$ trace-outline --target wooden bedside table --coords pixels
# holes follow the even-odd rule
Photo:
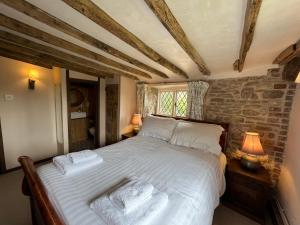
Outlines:
[[[122,134],[122,140],[123,140],[133,137],[137,135],[137,133],[132,131],[133,132],[127,132],[129,133]]]
[[[266,205],[271,195],[271,183],[269,174],[267,170],[262,167],[258,171],[254,172],[248,171],[242,167],[239,160],[231,159],[227,167],[226,174],[226,191],[222,199],[223,204],[249,217],[262,224],[266,223],[265,222],[265,214],[267,209]]]

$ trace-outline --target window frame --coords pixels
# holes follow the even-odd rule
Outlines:
[[[176,113],[176,105],[177,93],[180,92],[186,92],[188,95],[188,88],[182,87],[178,88],[167,88],[159,89],[158,92],[158,101],[157,105],[156,114],[164,116],[174,117],[183,118],[187,118],[187,116],[177,116]],[[165,114],[160,113],[160,104],[161,106],[160,96],[162,92],[172,92],[172,111],[171,115]]]

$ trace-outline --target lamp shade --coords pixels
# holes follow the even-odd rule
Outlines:
[[[257,155],[264,155],[264,152],[260,141],[260,137],[258,133],[250,132],[246,132],[244,138],[241,151],[242,151],[248,154]]]
[[[34,80],[37,80],[38,76],[38,72],[35,70],[31,69],[28,74],[28,79],[36,81]]]
[[[135,126],[141,126],[142,125],[141,114],[134,114],[132,117],[131,124]]]

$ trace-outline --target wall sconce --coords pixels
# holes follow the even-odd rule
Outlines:
[[[37,71],[34,70],[30,70],[28,76],[28,89],[30,90],[34,90],[35,88],[35,82],[37,79],[38,75]]]

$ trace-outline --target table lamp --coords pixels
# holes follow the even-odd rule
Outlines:
[[[134,133],[138,133],[141,125],[142,125],[141,114],[134,114],[132,117],[131,123],[133,126],[133,131]]]
[[[256,157],[259,155],[264,155],[264,152],[260,141],[260,137],[258,133],[250,132],[246,132],[244,138],[241,150],[242,152],[246,153],[241,159],[241,163],[243,167],[249,170],[255,171],[259,169],[261,165],[259,159]]]

